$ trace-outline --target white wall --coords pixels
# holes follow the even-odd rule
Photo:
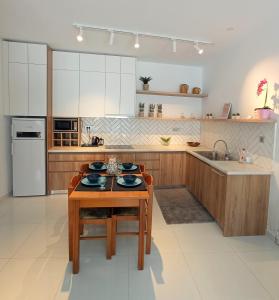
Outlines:
[[[7,194],[11,191],[11,169],[10,142],[10,119],[4,116],[4,104],[2,84],[2,69],[3,71],[2,64],[2,40],[0,40],[0,97],[0,197]]]
[[[179,92],[180,84],[185,83],[190,86],[189,93],[193,87],[203,87],[203,69],[200,67],[187,66],[148,62],[142,61],[138,61],[136,70],[137,84],[137,89],[142,89],[142,83],[139,79],[140,75],[146,77],[150,76],[154,79],[149,83],[150,87],[150,90],[173,92]],[[163,112],[164,116],[175,117],[179,117],[183,113],[185,117],[190,117],[192,113],[197,117],[201,115],[202,109],[202,100],[195,98],[174,97],[142,95],[138,94],[137,97],[137,110],[138,108],[138,103],[142,102],[146,103],[145,110],[147,114],[148,108],[148,104],[152,103],[156,104],[160,103],[163,104]]]
[[[253,115],[254,108],[263,106],[264,98],[257,98],[256,91],[258,82],[264,78],[268,79],[271,93],[270,96],[275,96],[279,104],[279,96],[276,84],[279,84],[279,43],[277,26],[270,21],[270,25],[266,23],[264,28],[261,28],[247,36],[242,42],[226,51],[217,57],[206,66],[204,72],[204,84],[205,88],[209,94],[208,100],[204,102],[203,109],[203,113],[211,112],[217,115],[220,114],[224,102],[232,102],[233,112],[239,112],[242,116]],[[277,135],[275,142],[276,148],[274,154],[274,159],[273,163],[274,175],[272,175],[269,207],[268,229],[273,235],[279,228],[279,136]],[[279,120],[277,108],[275,118]],[[269,104],[273,105],[270,100]]]

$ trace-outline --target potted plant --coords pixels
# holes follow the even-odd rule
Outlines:
[[[162,145],[167,146],[170,144],[171,137],[160,137]]]
[[[272,109],[268,106],[267,106],[268,88],[268,82],[265,78],[263,81],[262,79],[258,85],[257,91],[257,95],[260,96],[264,91],[265,93],[265,97],[264,106],[261,108],[255,108],[255,110],[256,114],[259,119],[268,119],[270,118],[272,113]]]
[[[143,82],[143,90],[149,90],[149,84],[148,84],[150,80],[151,82],[152,78],[153,77],[144,77],[142,76],[138,79]]]

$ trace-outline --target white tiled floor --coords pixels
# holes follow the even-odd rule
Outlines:
[[[116,299],[123,300],[193,300],[197,299],[208,300],[254,300],[279,299],[279,247],[266,237],[248,237],[224,238],[216,223],[196,224],[166,225],[156,202],[154,209],[154,217],[152,254],[146,257],[144,271],[136,271],[137,237],[120,237],[117,242],[117,254],[111,261],[105,260],[105,245],[103,240],[81,241],[81,266],[79,275],[71,275],[71,266],[68,262],[67,229],[67,206],[66,195],[54,195],[47,197],[19,198],[8,198],[0,199],[0,299],[7,300],[13,299],[22,300],[99,300]],[[134,227],[130,224],[121,224],[121,227]],[[89,230],[101,232],[102,228],[94,228]]]

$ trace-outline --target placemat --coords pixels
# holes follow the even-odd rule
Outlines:
[[[134,187],[124,187],[118,184],[117,185],[116,178],[114,178],[112,187],[112,191],[147,191],[146,185],[144,181],[138,186]],[[143,179],[142,176],[141,179]]]
[[[141,172],[139,166],[140,165],[137,165],[137,169],[133,170],[122,170],[121,173],[124,174],[141,174]],[[102,174],[106,174],[106,170],[93,170],[89,168],[86,168],[88,169],[84,172],[87,174],[97,173]]]
[[[84,172],[87,174],[97,173],[98,174],[106,174],[106,170],[93,170],[89,168],[86,168],[88,169]]]
[[[99,191],[97,192],[103,191],[111,191],[112,183],[112,176],[105,176],[107,177],[107,181],[105,187],[105,189],[103,190],[101,190],[99,186],[86,186],[84,185],[80,182],[76,188],[75,191]]]

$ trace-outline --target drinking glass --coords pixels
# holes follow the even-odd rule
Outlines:
[[[101,176],[99,179],[100,186],[100,190],[105,190],[106,186],[105,188],[106,182],[107,180],[105,176]]]

